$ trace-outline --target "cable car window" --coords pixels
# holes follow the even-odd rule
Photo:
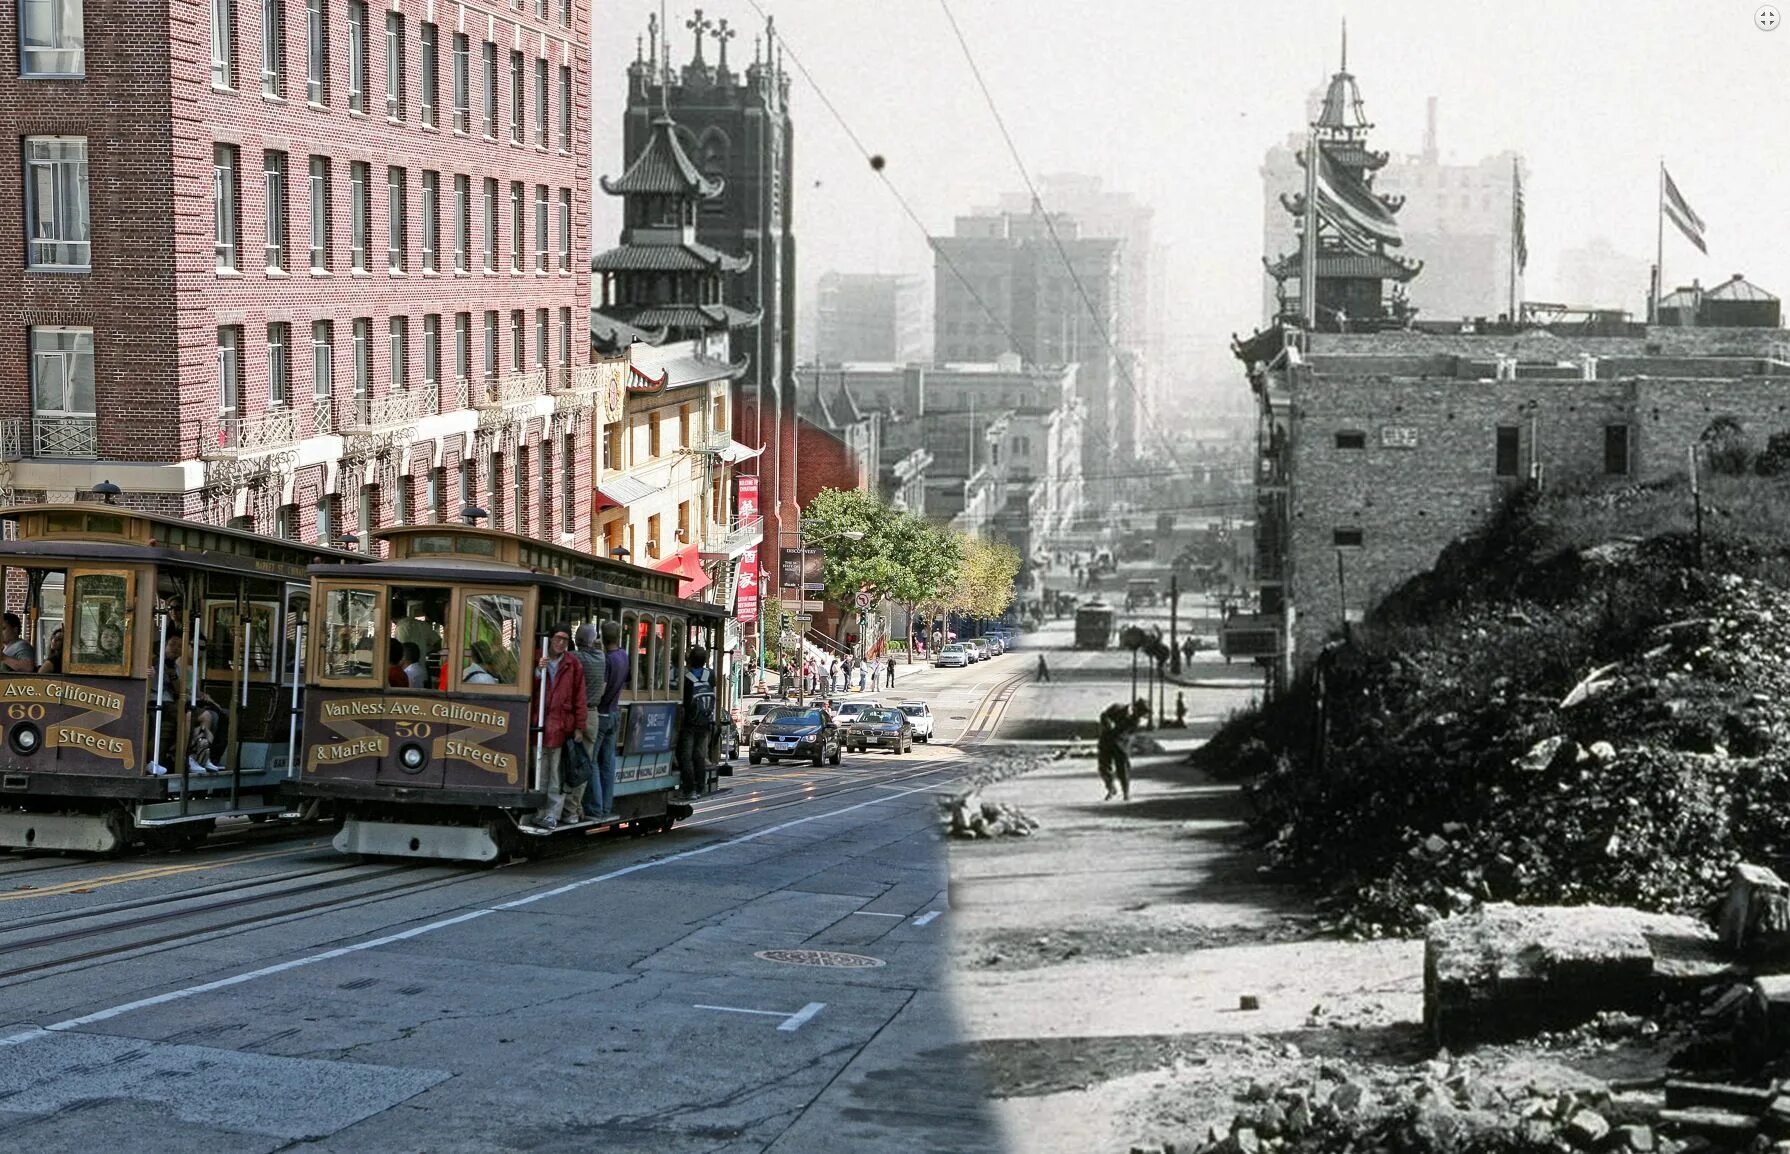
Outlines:
[[[681,695],[683,683],[683,674],[687,667],[686,624],[680,620],[675,620],[669,623],[669,674],[667,684],[673,692]]]
[[[629,689],[636,692],[645,691],[650,679],[644,668],[646,645],[645,637],[648,626],[639,620],[637,614],[631,611],[623,615],[622,644],[633,649],[629,666]]]
[[[376,590],[360,588],[327,588],[324,592],[324,618],[320,635],[322,651],[321,676],[327,679],[362,680],[371,681],[383,667],[375,661],[374,630],[377,622],[379,594]]]
[[[68,672],[122,675],[127,673],[131,627],[133,575],[128,571],[76,571],[69,577],[65,637]],[[62,653],[44,654],[45,661],[62,661]]]
[[[275,681],[279,606],[278,601],[257,599],[246,601],[246,622],[236,600],[226,597],[207,601],[202,637],[205,655],[205,675],[208,680],[237,680],[241,675],[246,661],[247,681],[270,682]]]
[[[648,638],[648,657],[651,680],[650,689],[657,694],[666,690],[666,668],[668,653],[665,622],[660,619],[653,622]]]
[[[388,684],[414,690],[433,689],[441,685],[441,672],[447,660],[447,628],[450,617],[451,588],[394,586],[388,590],[387,610],[388,632],[388,656],[396,659],[388,662],[403,678],[402,684],[388,676]],[[394,652],[389,649],[394,643],[398,647]]]
[[[524,598],[515,595],[496,593],[469,593],[465,597],[462,619],[463,667],[461,671],[461,684],[517,686],[521,664],[524,633],[527,627]]]
[[[33,575],[34,580],[42,580],[36,594],[31,636],[37,654],[47,663],[55,647],[51,643],[58,631],[63,629],[65,619],[66,593],[66,573],[60,569]]]

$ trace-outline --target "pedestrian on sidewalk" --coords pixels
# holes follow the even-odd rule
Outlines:
[[[886,673],[886,686],[891,689],[895,687],[895,660],[892,654],[885,657]]]
[[[1036,681],[1040,683],[1051,681],[1050,673],[1047,663],[1045,655],[1040,653],[1037,660],[1036,677]]]

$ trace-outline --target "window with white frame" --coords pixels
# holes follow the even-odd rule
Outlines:
[[[308,103],[320,106],[327,105],[329,74],[327,0],[306,0],[306,95]]]
[[[355,318],[352,326],[353,389],[357,405],[363,402],[370,392],[371,384],[371,364],[370,360],[371,320],[367,318]]]
[[[310,211],[309,226],[310,268],[315,271],[327,271],[330,266],[331,233],[329,184],[330,162],[326,156],[312,156],[309,160],[309,173]]]
[[[516,532],[526,535],[530,530],[530,502],[528,496],[528,476],[530,469],[530,454],[527,448],[518,446],[515,455],[515,465],[512,471],[513,497],[516,520]]]
[[[267,360],[269,397],[268,402],[270,406],[282,406],[288,404],[290,393],[290,323],[276,322],[267,325]]]
[[[234,0],[210,0],[211,50],[211,82],[214,87],[229,88],[234,87]]]
[[[488,458],[488,469],[487,486],[490,505],[489,511],[491,527],[501,529],[503,525],[503,455],[494,451]]]
[[[538,308],[536,312],[536,367],[544,371],[548,366],[548,358],[551,346],[550,321],[550,311],[546,308]]]
[[[571,247],[572,219],[571,190],[562,188],[559,193],[558,218],[558,268],[561,273],[571,272]]]
[[[470,312],[460,312],[455,315],[455,334],[454,364],[456,378],[460,380],[470,379],[470,330],[471,316]]]
[[[439,398],[441,315],[429,314],[424,317],[422,366],[422,377],[425,390]]]
[[[274,536],[281,539],[291,540],[296,538],[297,507],[293,505],[281,505],[276,508],[274,522]]]
[[[388,118],[403,119],[406,105],[404,72],[405,64],[404,25],[402,16],[396,13],[388,13],[386,17],[386,102]]]
[[[364,0],[348,0],[349,57],[348,64],[348,104],[351,112],[364,113],[366,108],[366,87],[368,64],[368,8]]]
[[[63,77],[84,75],[83,0],[21,0],[19,7],[20,33],[20,75],[24,77]]]
[[[89,328],[33,326],[29,331],[34,416],[40,419],[96,418],[93,329]]]
[[[28,241],[27,265],[32,268],[85,269],[91,267],[87,143],[86,137],[28,137],[24,139],[25,183],[25,218]]]
[[[285,89],[284,26],[284,0],[262,0],[261,10],[262,20],[262,87],[264,95],[283,98]]]
[[[576,454],[576,439],[572,434],[564,437],[561,458],[563,478],[561,503],[563,520],[562,531],[566,533],[575,533],[577,508],[576,491],[577,459]]]
[[[316,543],[325,546],[332,546],[336,544],[331,535],[332,531],[331,509],[330,505],[331,499],[327,494],[318,499],[314,507],[314,523],[316,534]]]
[[[465,133],[469,126],[469,37],[463,33],[455,33],[453,37],[452,81],[453,131]]]
[[[550,112],[549,107],[549,62],[544,58],[537,57],[535,63],[535,111],[536,145],[544,150],[550,143],[549,136]]]
[[[405,271],[407,256],[407,214],[406,173],[403,168],[393,166],[388,168],[388,269],[395,274]]]
[[[512,371],[519,374],[526,370],[526,329],[523,309],[511,310]]]
[[[496,139],[498,97],[497,92],[497,65],[496,46],[493,42],[485,41],[482,45],[483,111],[483,135],[488,139]]]
[[[333,393],[333,322],[326,320],[314,321],[312,327],[313,375],[313,398],[329,398]]]
[[[351,267],[352,271],[364,273],[368,270],[368,251],[371,222],[369,183],[370,173],[368,163],[355,161],[350,164]]]
[[[525,106],[526,100],[526,81],[524,57],[520,51],[511,51],[510,56],[510,84],[511,88],[510,115],[510,141],[518,145],[524,143]]]
[[[548,271],[549,247],[549,212],[548,187],[544,185],[537,185],[535,189],[535,271],[540,274]]]
[[[483,270],[487,273],[496,272],[498,245],[498,181],[493,178],[485,178],[483,182]]]
[[[437,127],[438,59],[438,30],[436,24],[424,22],[420,27],[419,66],[420,98],[419,109],[420,122],[426,127]]]
[[[392,503],[393,521],[397,524],[404,524],[409,522],[411,514],[410,506],[409,477],[401,474],[396,479],[392,489]]]
[[[216,268],[221,271],[233,271],[238,269],[237,239],[237,150],[235,146],[217,143],[214,147],[214,241]]]
[[[484,373],[487,378],[494,378],[499,370],[499,313],[494,310],[486,310],[484,314]]]
[[[219,398],[220,414],[228,419],[237,415],[241,397],[242,331],[239,326],[222,326],[217,329],[216,376]]]
[[[264,155],[265,220],[266,232],[264,249],[266,269],[271,272],[286,270],[287,228],[287,155],[283,152],[267,151]]]
[[[570,307],[563,307],[559,309],[560,335],[558,355],[558,363],[562,369],[569,369],[571,362],[572,320],[572,311]]]
[[[523,271],[523,255],[527,228],[526,224],[525,187],[522,182],[513,181],[510,185],[511,231],[510,271],[516,274]]]
[[[390,317],[389,325],[390,387],[393,392],[404,392],[408,386],[408,320],[404,317]]]
[[[422,268],[426,273],[439,271],[438,252],[440,237],[439,214],[439,173],[425,170],[422,177]]]
[[[568,153],[571,149],[573,113],[573,93],[572,70],[568,64],[559,67],[559,150]]]
[[[469,272],[471,231],[470,204],[470,178],[466,175],[455,175],[454,180],[454,211],[455,215],[454,250],[454,268],[457,273]]]

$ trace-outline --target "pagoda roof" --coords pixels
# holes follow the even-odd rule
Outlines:
[[[630,271],[671,272],[717,270],[730,273],[744,272],[752,266],[751,254],[735,257],[696,241],[687,241],[676,244],[625,244],[601,254],[592,261],[592,272]]]
[[[590,316],[590,339],[600,347],[611,352],[621,352],[636,342],[652,345],[662,343],[668,334],[666,327],[642,328],[592,309]]]
[[[677,137],[675,121],[667,114],[661,114],[652,121],[652,131],[646,146],[621,177],[613,181],[606,177],[600,179],[602,188],[611,195],[651,194],[683,194],[707,200],[720,195],[724,187],[723,180],[704,176],[686,153]]]
[[[1391,279],[1401,281],[1410,280],[1421,271],[1424,262],[1382,253],[1362,254],[1351,252],[1325,252],[1321,250],[1317,255],[1317,276],[1321,279]],[[1266,269],[1276,280],[1295,279],[1301,276],[1301,255],[1296,252],[1271,262],[1264,258]]]
[[[724,327],[731,329],[749,327],[758,323],[762,317],[762,310],[748,312],[723,304],[698,305],[692,304],[667,304],[646,306],[635,310],[615,309],[612,315],[619,316],[628,324],[637,328],[706,330]]]

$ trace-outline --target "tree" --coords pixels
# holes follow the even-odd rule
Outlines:
[[[962,562],[957,579],[948,597],[948,609],[974,619],[988,619],[1001,617],[1012,604],[1015,597],[1015,583],[1021,564],[1019,554],[1011,545],[968,535],[959,535]]]

